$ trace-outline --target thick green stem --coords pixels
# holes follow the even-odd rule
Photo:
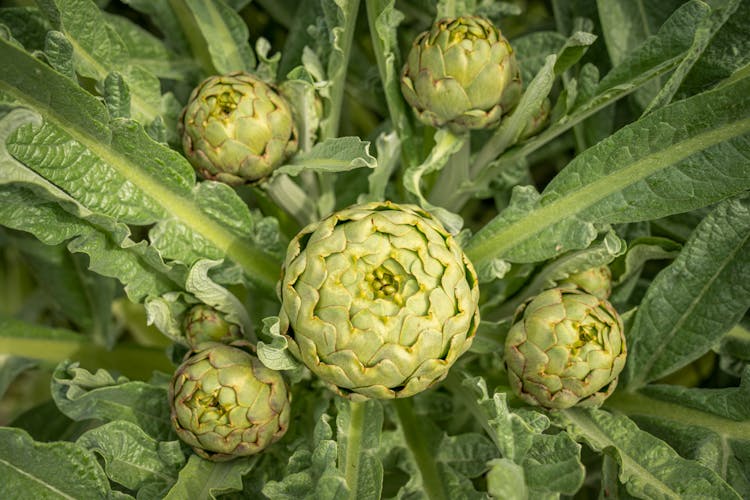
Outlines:
[[[403,435],[421,474],[423,487],[428,498],[432,500],[445,500],[449,498],[445,491],[433,454],[427,445],[424,429],[419,423],[414,412],[411,399],[395,399],[394,403],[400,423]]]
[[[337,68],[337,74],[332,79],[330,89],[330,100],[331,106],[328,114],[324,122],[321,132],[321,141],[331,138],[337,137],[339,127],[346,80],[347,70],[356,23],[359,4],[359,0],[351,0],[346,3],[346,10],[344,14],[346,21],[340,47],[343,54],[342,59],[342,67]],[[331,68],[329,66],[329,77],[331,77],[330,73]]]
[[[414,130],[408,115],[404,100],[401,95],[399,79],[398,79],[400,60],[397,47],[388,47],[378,29],[378,19],[382,12],[386,2],[366,1],[368,23],[373,45],[376,49],[375,54],[389,114],[395,130],[401,142],[401,155],[405,168],[417,165],[419,161],[414,143]],[[387,55],[391,56],[391,67],[388,66]],[[395,26],[392,35],[396,41]]]
[[[362,433],[365,416],[365,402],[349,402],[350,412],[349,425],[347,430],[346,453],[343,470],[344,476],[350,492],[350,499],[356,500],[358,491],[358,486],[360,467],[359,469],[360,462],[359,458],[362,450]]]
[[[452,203],[453,195],[458,187],[469,180],[470,143],[470,139],[467,137],[459,151],[452,156],[448,163],[440,172],[430,193],[429,200],[436,205],[443,207],[450,211],[456,212],[460,210],[463,204],[457,205]]]
[[[282,208],[298,222],[302,227],[312,222],[316,219],[316,213],[314,204],[302,188],[289,178],[289,176],[283,174],[277,176],[271,181],[263,184],[263,188],[276,205]]]

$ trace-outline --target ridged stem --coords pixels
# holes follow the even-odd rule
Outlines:
[[[421,475],[424,491],[428,498],[432,500],[445,500],[449,498],[446,493],[435,461],[431,451],[428,447],[426,438],[424,434],[424,429],[419,423],[414,412],[411,399],[404,398],[393,400],[404,437]]]
[[[365,403],[352,401],[349,403],[350,411],[349,425],[347,430],[346,453],[344,468],[344,473],[345,479],[350,491],[350,499],[356,500],[358,491],[359,471],[360,456],[362,445],[362,432],[365,416]]]

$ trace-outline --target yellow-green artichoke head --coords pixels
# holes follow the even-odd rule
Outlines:
[[[177,435],[201,457],[216,461],[223,461],[260,452],[285,434],[289,425],[290,409],[290,396],[281,374],[266,367],[253,355],[248,352],[246,342],[238,342],[231,345],[215,343],[203,343],[193,350],[176,371],[169,387],[169,395],[172,423]]]
[[[207,179],[217,180],[232,185],[256,182],[266,177],[285,160],[297,151],[298,145],[297,132],[290,107],[284,98],[266,83],[247,73],[235,72],[225,75],[209,77],[194,89],[179,121],[184,153],[199,174]]]
[[[426,389],[444,378],[453,364],[471,345],[479,320],[478,306],[479,290],[475,271],[457,242],[433,217],[418,207],[384,202],[352,206],[304,228],[289,244],[279,289],[282,301],[281,330],[287,338],[290,351],[333,390],[352,399],[409,397]]]
[[[529,404],[554,409],[561,409],[575,406],[596,406],[601,404],[614,390],[626,360],[626,347],[622,321],[618,314],[608,301],[572,288],[554,288],[542,292],[519,308],[507,337],[505,347],[505,360],[511,387],[515,394]]]
[[[429,31],[424,32],[416,38],[409,53],[401,76],[401,87],[403,95],[423,123],[437,127],[448,127],[458,134],[473,129],[489,128],[499,123],[503,115],[516,106],[521,94],[521,76],[513,48],[491,21],[482,17],[464,16],[456,19],[443,19],[436,22]]]

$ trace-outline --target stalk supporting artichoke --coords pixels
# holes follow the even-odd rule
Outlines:
[[[216,180],[232,185],[259,181],[269,175],[273,169],[298,150],[297,132],[288,103],[269,85],[249,74],[237,72],[231,74],[210,77],[201,83],[192,93],[179,121],[184,151],[191,164],[204,178]]]
[[[229,345],[214,343],[202,343],[176,370],[169,388],[172,423],[179,437],[193,448],[196,453],[202,457],[216,461],[224,461],[257,453],[282,437],[288,429],[290,413],[290,396],[281,374],[267,368],[254,356],[243,350],[244,342]]]
[[[602,299],[608,299],[611,294],[612,282],[612,273],[608,266],[604,265],[585,270],[571,275],[558,283],[558,287],[571,288],[577,288],[585,292],[596,296]]]
[[[204,304],[199,304],[192,307],[185,316],[183,323],[183,327],[186,339],[191,347],[195,347],[204,342],[212,342],[229,343],[242,338],[242,332],[238,325],[226,321],[220,313],[212,308]]]
[[[472,266],[457,243],[436,220],[418,207],[384,202],[350,207],[303,229],[289,244],[280,284],[280,295],[282,299],[281,330],[288,338],[290,351],[335,391],[352,399],[408,397],[426,389],[444,378],[457,358],[469,348],[479,322],[477,277]]]
[[[490,20],[482,17],[467,16],[454,19],[444,19],[436,22],[429,31],[424,32],[417,37],[409,53],[401,78],[402,93],[415,112],[420,121],[436,127],[446,126],[459,133],[472,129],[488,128],[497,124],[505,113],[514,108],[520,98],[521,90],[521,80],[519,68],[512,47]]]
[[[527,403],[553,409],[567,408],[575,405],[594,406],[601,404],[615,389],[618,375],[623,369],[626,358],[626,348],[621,319],[609,302],[574,289],[554,288],[542,292],[530,301],[520,307],[516,314],[515,321],[508,334],[505,346],[505,357],[510,383],[514,392]]]

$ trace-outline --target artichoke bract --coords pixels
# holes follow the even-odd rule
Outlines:
[[[576,405],[596,406],[602,403],[614,390],[626,360],[626,348],[622,320],[608,301],[575,289],[554,288],[542,292],[519,308],[506,340],[505,358],[510,384],[515,394],[528,403],[552,409],[562,409]]]
[[[409,397],[444,379],[452,365],[471,345],[479,320],[478,304],[479,292],[477,277],[471,264],[456,241],[431,215],[416,206],[378,202],[350,207],[305,228],[290,242],[283,269],[279,292],[282,300],[281,330],[287,338],[290,351],[333,390],[352,399]]]
[[[403,95],[423,123],[438,127],[446,126],[459,133],[472,129],[488,128],[497,124],[503,115],[516,106],[521,96],[521,77],[513,48],[491,21],[482,17],[467,16],[454,19],[443,19],[435,23],[429,31],[424,32],[417,37],[409,53],[401,76],[401,87]]]
[[[229,345],[214,343],[204,343],[197,347],[177,369],[169,387],[172,424],[179,437],[191,447],[201,457],[217,461],[222,461],[258,453],[282,437],[288,429],[290,414],[290,397],[285,383],[280,373],[267,368],[253,355],[243,349],[245,342]]]
[[[298,145],[297,132],[290,107],[284,98],[266,83],[247,73],[236,72],[225,75],[209,77],[194,89],[179,121],[184,151],[188,159],[199,174],[207,179],[217,180],[232,185],[237,185],[258,181],[266,177],[286,159],[296,152]]]
[[[204,304],[199,304],[192,307],[187,313],[183,321],[183,328],[186,339],[191,347],[195,347],[204,342],[212,342],[229,343],[242,338],[242,333],[239,326],[229,322],[216,310]]]

